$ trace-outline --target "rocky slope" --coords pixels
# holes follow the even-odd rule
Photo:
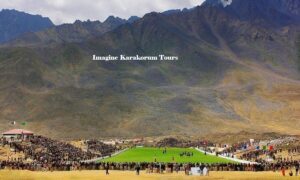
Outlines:
[[[277,19],[261,19],[271,25],[261,25],[261,21],[254,23],[252,18],[241,17],[226,10],[236,2],[233,0],[232,4],[224,7],[205,4],[187,11],[168,13],[150,13],[132,23],[126,23],[111,31],[82,40],[73,42],[26,46],[17,44],[3,46],[0,50],[0,82],[1,86],[0,105],[0,113],[1,129],[10,128],[10,121],[27,122],[25,128],[53,137],[66,138],[109,136],[123,136],[186,135],[202,136],[209,134],[245,131],[256,132],[273,132],[292,134],[299,134],[300,102],[299,50],[297,42],[299,35],[299,25],[293,21],[286,23],[277,22]],[[179,56],[179,62],[100,62],[91,60],[93,54],[102,55],[117,55],[121,54],[134,55],[153,55],[162,54]],[[288,1],[299,5],[299,1]],[[297,13],[290,17],[297,19]],[[265,3],[269,0],[260,0]]]

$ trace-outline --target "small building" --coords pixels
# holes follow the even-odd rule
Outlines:
[[[3,137],[10,141],[25,140],[33,136],[35,134],[32,132],[27,130],[21,129],[14,129],[7,131],[3,133],[2,134]]]

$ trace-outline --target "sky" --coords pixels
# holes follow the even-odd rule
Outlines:
[[[92,20],[97,20],[104,21],[107,17],[111,15],[120,17],[126,19],[134,15],[141,17],[145,14],[153,11],[160,12],[172,9],[177,9],[190,8],[201,4],[205,0],[0,0],[0,9],[14,9],[32,14],[39,14],[43,16],[48,17],[52,20],[54,24],[72,23],[76,20],[80,20],[85,21],[89,19]]]

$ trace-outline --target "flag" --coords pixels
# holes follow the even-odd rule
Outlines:
[[[267,150],[267,146],[265,144],[263,147],[263,150]]]

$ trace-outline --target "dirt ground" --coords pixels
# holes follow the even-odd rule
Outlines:
[[[0,170],[0,179],[9,180],[17,180],[21,179],[32,180],[53,180],[88,180],[100,179],[103,180],[123,180],[121,179],[130,180],[141,180],[156,179],[160,180],[171,179],[189,179],[193,180],[204,179],[209,179],[224,180],[222,179],[231,180],[249,180],[255,179],[260,180],[260,179],[264,180],[295,179],[300,179],[300,176],[296,177],[295,176],[291,177],[287,176],[283,178],[279,172],[210,172],[210,176],[208,177],[190,176],[186,176],[182,171],[178,174],[175,173],[171,174],[146,174],[143,170],[138,177],[133,171],[110,171],[110,175],[105,175],[105,171],[82,171],[60,172],[36,172],[26,171],[4,170]]]

